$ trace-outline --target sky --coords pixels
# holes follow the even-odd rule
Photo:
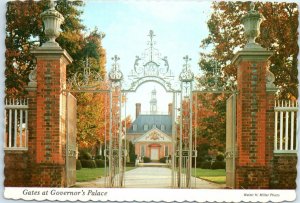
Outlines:
[[[116,54],[120,57],[119,66],[124,75],[124,83],[129,83],[128,75],[133,68],[134,62],[136,55],[141,56],[147,46],[149,30],[153,30],[155,35],[156,47],[163,56],[167,56],[170,67],[175,76],[174,79],[178,81],[178,77],[182,69],[183,61],[183,56],[188,55],[191,59],[191,66],[194,73],[199,75],[199,67],[198,65],[201,40],[208,36],[208,29],[206,24],[211,14],[211,2],[207,1],[108,1],[90,1],[85,1],[83,17],[83,23],[90,31],[96,27],[106,35],[102,43],[103,47],[106,49],[107,59],[107,70],[111,70],[111,58]],[[126,107],[126,115],[131,115],[131,118],[135,119],[135,103],[142,103],[142,111],[149,111],[150,107],[149,103],[151,94],[151,90],[155,88],[157,91],[158,111],[167,112],[168,103],[172,103],[172,95],[165,92],[162,86],[156,83],[147,83],[140,86],[135,93],[128,94]]]

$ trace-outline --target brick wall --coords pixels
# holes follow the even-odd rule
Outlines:
[[[19,186],[27,186],[28,182],[30,178],[28,168],[28,153],[27,151],[23,151],[5,150],[4,163],[5,164],[4,171],[5,180],[4,181],[4,186],[16,187]]]
[[[297,155],[295,154],[274,154],[273,161],[273,167],[271,173],[270,188],[273,189],[296,189],[297,167]]]

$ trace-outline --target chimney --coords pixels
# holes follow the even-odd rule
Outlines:
[[[168,115],[172,116],[172,103],[169,103],[168,106]]]
[[[141,111],[141,103],[136,103],[136,118],[140,115]]]

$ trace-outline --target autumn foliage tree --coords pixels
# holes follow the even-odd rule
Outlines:
[[[296,3],[276,2],[255,2],[255,8],[265,17],[260,27],[260,36],[255,40],[265,48],[274,52],[270,59],[270,70],[275,74],[275,85],[280,88],[278,98],[289,99],[294,99],[298,98],[298,81],[297,77],[298,73],[297,66],[298,62],[297,58],[299,50],[298,43],[298,8]],[[236,78],[236,68],[231,62],[236,52],[244,47],[246,43],[243,27],[241,21],[242,17],[250,10],[250,2],[238,2],[223,1],[212,3],[213,12],[207,23],[209,34],[202,42],[201,47],[205,50],[200,53],[199,67],[204,73],[203,77],[207,77],[212,74],[214,70],[220,70],[220,73],[227,77]],[[208,111],[206,116],[197,121],[199,139],[201,143],[209,142],[209,148],[214,148],[210,139],[213,139],[222,144],[217,148],[224,152],[226,125],[226,100],[229,95],[223,95],[221,98],[219,94],[213,95],[198,96],[198,105],[204,105],[205,112]],[[227,82],[226,79],[222,82]]]
[[[272,50],[274,54],[270,58],[270,70],[275,74],[275,83],[280,89],[280,98],[289,99],[298,98],[298,81],[297,77],[298,73],[297,68],[298,61],[297,58],[299,50],[298,43],[298,19],[299,11],[296,3],[276,2],[255,2],[256,9],[265,17],[260,27],[261,35],[255,40],[268,50]],[[243,34],[244,33],[241,21],[242,17],[250,10],[250,2],[231,2],[223,1],[212,3],[213,12],[207,24],[209,29],[209,36],[203,40],[201,45],[204,49],[208,47],[212,48],[212,52],[202,52],[199,64],[201,68],[206,67],[217,61],[223,71],[227,75],[236,76],[236,69],[231,62],[234,55],[237,51],[244,47],[246,40]]]
[[[11,1],[7,3],[6,22],[6,38],[5,40],[6,50],[5,54],[6,58],[5,79],[6,94],[9,96],[25,96],[26,92],[25,88],[29,80],[28,76],[31,70],[34,69],[34,57],[29,50],[42,45],[47,40],[43,32],[43,25],[40,14],[44,11],[49,8],[49,0],[44,0],[38,1],[28,0],[26,1]],[[73,58],[73,62],[67,66],[67,77],[68,81],[73,77],[75,73],[83,73],[87,65],[92,70],[98,72],[107,88],[107,83],[105,79],[106,70],[105,66],[106,62],[106,53],[101,43],[105,35],[96,28],[90,32],[86,32],[85,28],[81,21],[83,1],[78,1],[58,0],[56,8],[64,17],[64,22],[61,26],[62,31],[60,35],[56,40],[62,48],[66,50]],[[107,134],[108,117],[109,113],[105,114],[105,111],[109,111],[107,95],[101,94],[82,93],[75,95],[77,99],[77,143],[81,146],[92,146],[96,143],[104,140],[104,134]]]
[[[43,30],[43,26],[40,14],[49,7],[49,0],[45,0],[37,1],[29,0],[27,1],[11,1],[7,3],[6,22],[6,37],[5,41],[6,49],[5,55],[6,59],[6,65],[5,74],[6,78],[5,83],[7,95],[23,95],[27,92],[23,89],[29,81],[28,76],[30,72],[34,67],[33,56],[29,51],[33,48],[39,46],[46,40]],[[56,7],[58,11],[62,13],[65,19],[64,23],[61,27],[62,33],[57,40],[62,48],[66,49],[74,60],[74,62],[69,66],[77,66],[77,61],[80,61],[82,57],[79,50],[83,47],[84,37],[82,32],[84,28],[81,22],[80,17],[82,12],[79,8],[84,4],[79,1],[75,1],[59,0]]]

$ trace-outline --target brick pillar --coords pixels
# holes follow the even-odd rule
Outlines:
[[[32,51],[37,60],[37,70],[36,109],[36,129],[32,130],[36,132],[36,139],[32,138],[34,143],[31,144],[36,153],[32,154],[35,161],[32,166],[35,173],[32,177],[33,186],[56,187],[60,187],[65,186],[65,146],[66,142],[65,125],[66,114],[65,110],[66,102],[65,94],[61,91],[66,88],[66,66],[73,61],[66,51],[57,46],[48,47],[46,46],[42,46]]]
[[[269,188],[269,164],[270,154],[266,153],[270,151],[269,141],[273,135],[267,132],[272,124],[268,119],[273,102],[272,101],[274,98],[266,92],[266,75],[268,63],[268,58],[273,54],[256,44],[253,47],[247,46],[234,57],[233,62],[237,67],[237,80],[238,84],[237,107],[237,148],[236,171],[236,189],[247,188],[252,189],[265,188]]]

